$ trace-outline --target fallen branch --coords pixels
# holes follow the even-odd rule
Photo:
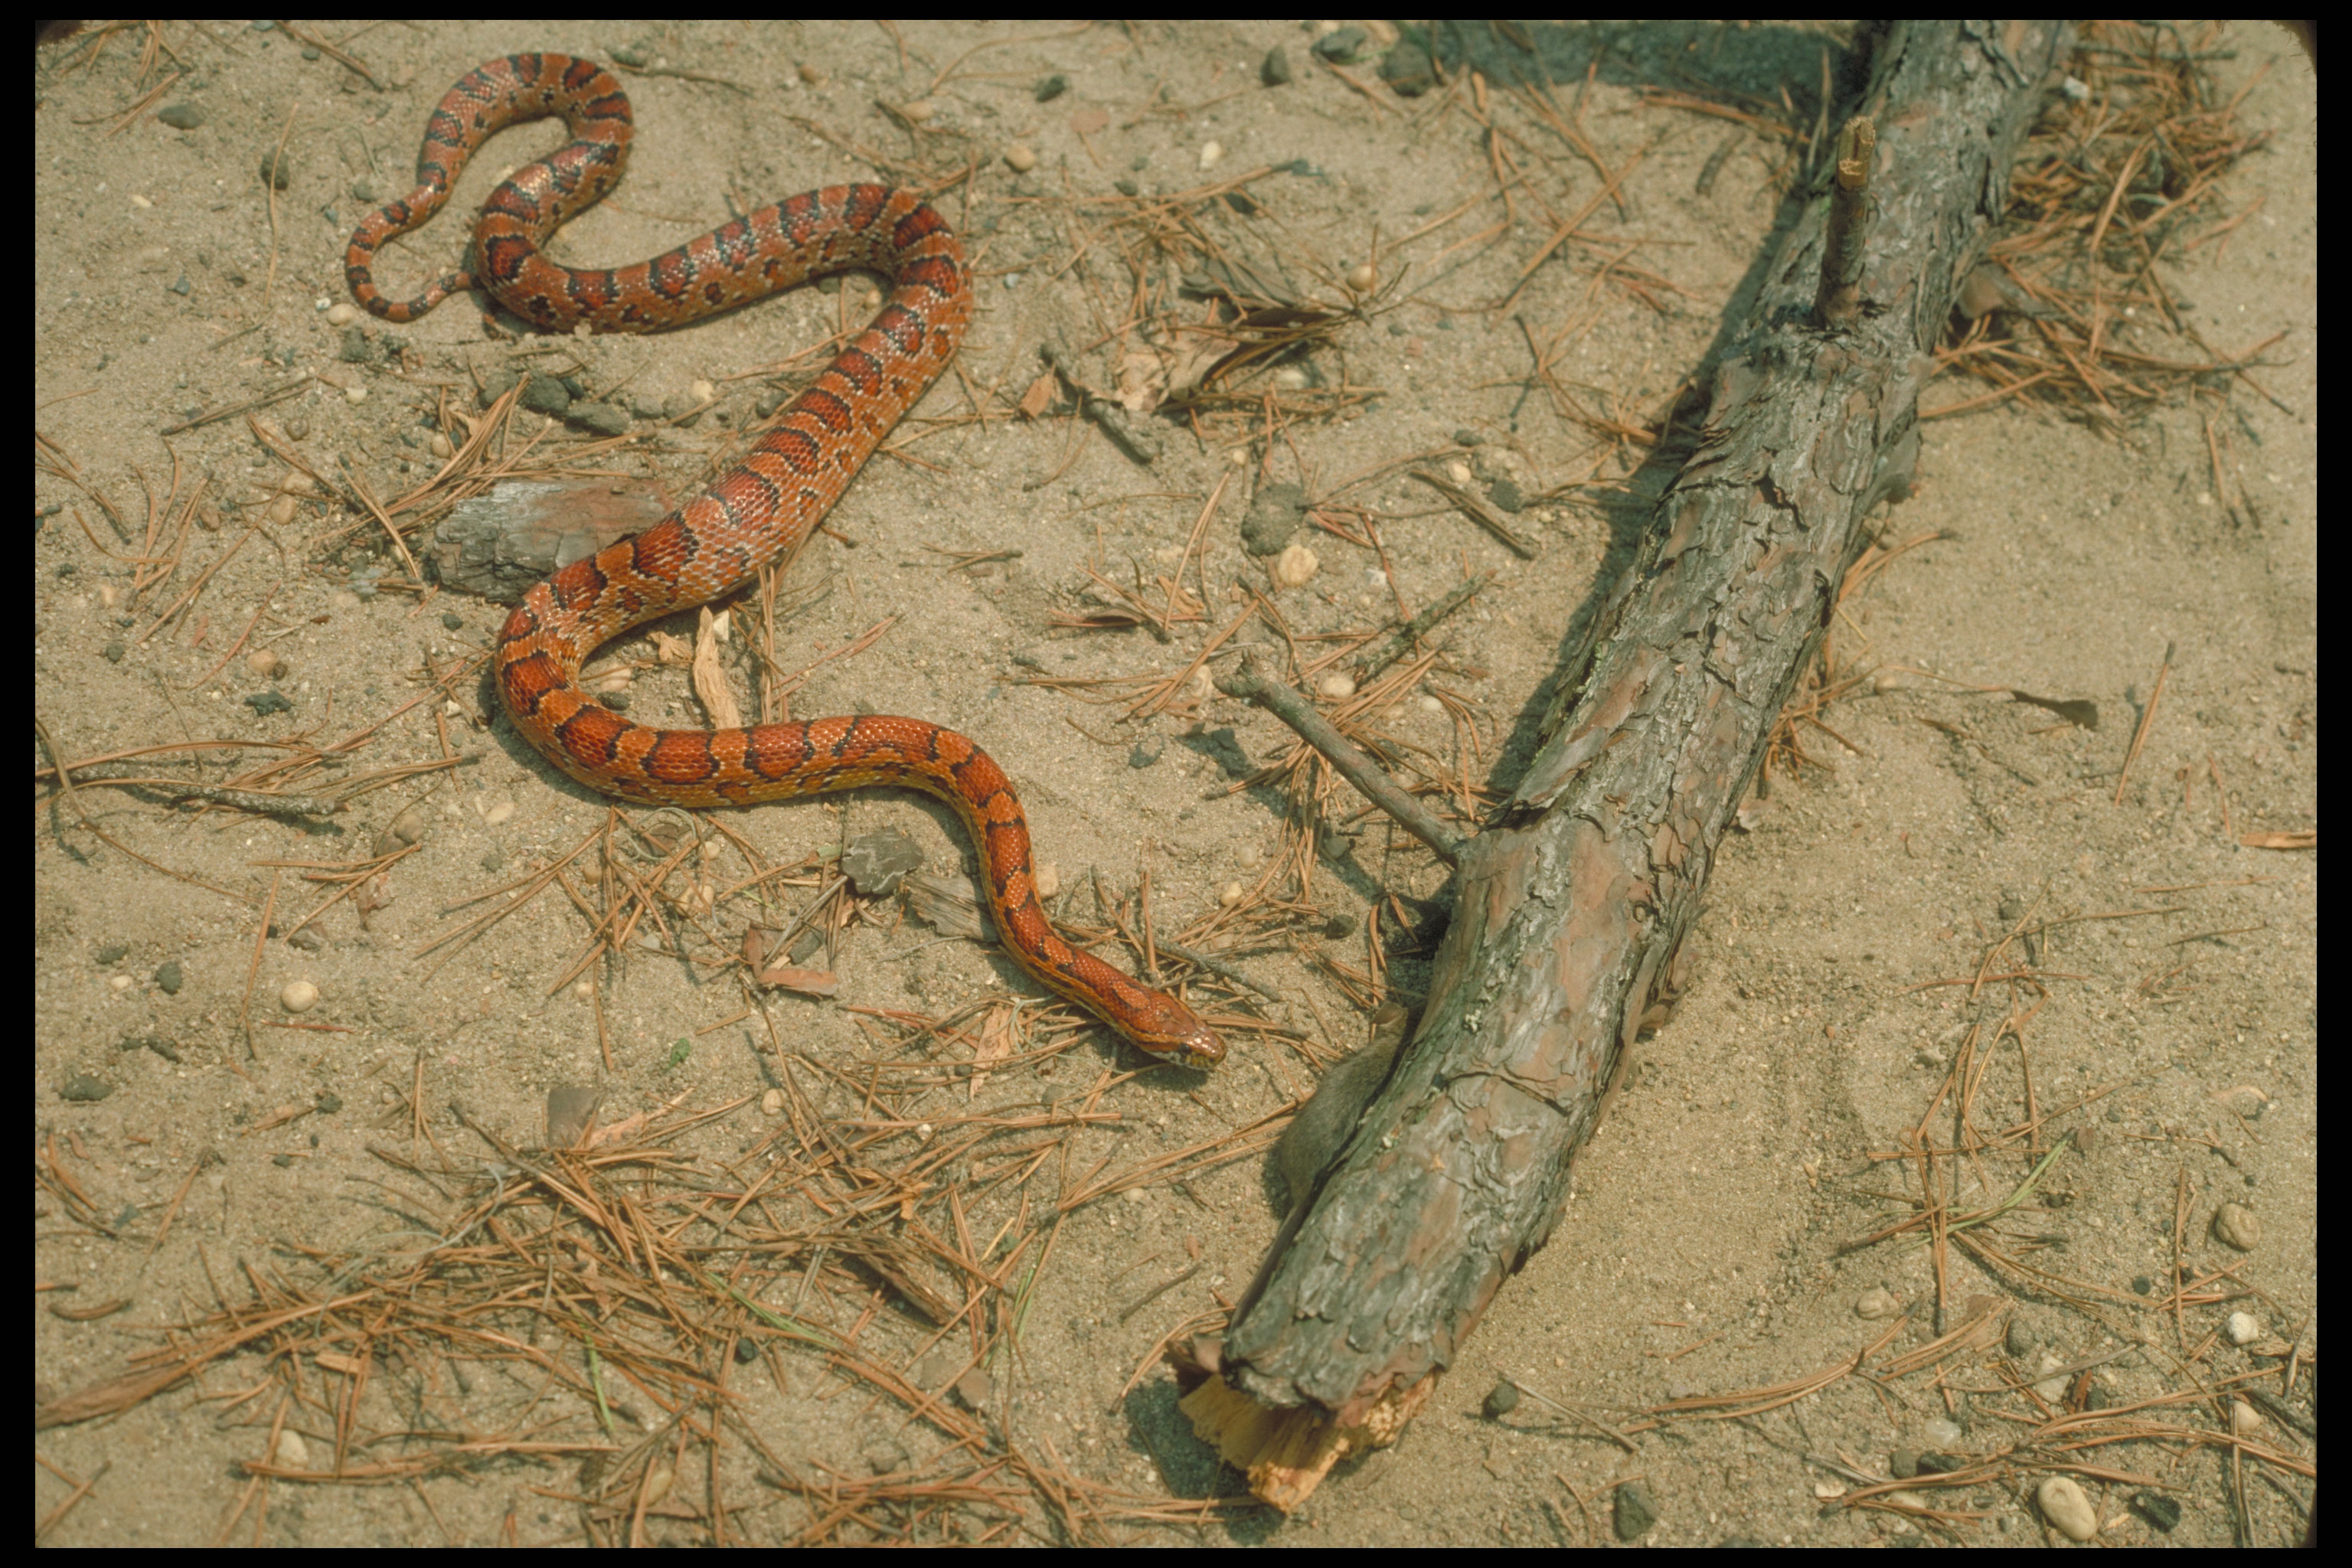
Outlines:
[[[1570,1156],[1591,1132],[1644,1012],[1667,994],[1674,954],[1697,910],[1713,856],[1798,680],[1818,654],[1841,581],[1866,542],[1861,523],[1916,426],[1917,396],[1967,259],[2001,199],[2016,151],[2064,56],[2071,32],[2059,23],[1895,23],[1882,40],[1862,111],[1879,127],[1869,247],[1854,321],[1837,329],[1816,322],[1830,203],[1814,203],[1766,268],[1745,323],[1729,325],[1698,446],[1661,500],[1640,552],[1566,668],[1539,749],[1502,817],[1463,848],[1456,910],[1437,958],[1421,1026],[1289,1245],[1201,1366],[1285,1423],[1312,1413],[1332,1442],[1391,1439],[1434,1385],[1507,1278],[1545,1242],[1564,1209]],[[1312,1488],[1296,1460],[1329,1446],[1279,1423],[1291,1457],[1230,1458],[1288,1499]],[[1228,1409],[1221,1431],[1249,1428]]]
[[[1236,670],[1215,679],[1216,688],[1226,695],[1248,700],[1266,710],[1297,733],[1366,797],[1433,849],[1448,865],[1459,864],[1464,843],[1387,776],[1373,760],[1344,737],[1301,693],[1263,673],[1253,657],[1245,654]]]

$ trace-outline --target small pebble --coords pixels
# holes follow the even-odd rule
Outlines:
[[[2231,1312],[2226,1321],[2225,1332],[2232,1345],[2246,1346],[2263,1336],[2263,1329],[2261,1321],[2250,1313],[2242,1310]]]
[[[936,107],[932,100],[926,99],[919,99],[902,105],[901,112],[908,120],[918,122],[928,121],[936,113]]]
[[[2242,1400],[2232,1400],[2230,1410],[2231,1426],[2233,1435],[2243,1437],[2252,1435],[2263,1426],[2263,1417],[2252,1405]]]
[[[762,1094],[760,1104],[761,1113],[766,1116],[774,1117],[781,1115],[784,1101],[783,1092],[779,1089],[770,1089]]]
[[[1198,155],[1198,166],[1204,171],[1213,167],[1223,158],[1224,151],[1222,142],[1214,139],[1202,143]]]
[[[1221,889],[1218,896],[1221,906],[1230,909],[1238,905],[1246,894],[1242,883],[1229,880]]]
[[[2041,1482],[2036,1491],[2036,1500],[2045,1519],[2069,1539],[2078,1542],[2089,1541],[2096,1533],[2097,1513],[2081,1488],[2073,1479],[2063,1476],[2049,1476]]]
[[[413,803],[395,816],[375,841],[374,850],[377,855],[388,854],[402,845],[420,843],[430,830],[433,811],[428,797]]]
[[[1370,262],[1364,262],[1350,269],[1346,278],[1347,286],[1357,294],[1370,294],[1377,287],[1378,276],[1376,268]]]
[[[1326,699],[1343,700],[1352,697],[1356,691],[1356,682],[1344,673],[1334,673],[1325,676],[1318,686],[1318,694]]]
[[[1916,1478],[1919,1472],[1919,1456],[1916,1450],[1899,1447],[1889,1451],[1889,1472],[1892,1479],[1906,1480]]]
[[[1038,161],[1037,155],[1033,149],[1023,143],[1014,143],[1006,149],[1003,158],[1007,165],[1017,173],[1025,173],[1034,168]]]
[[[1620,1541],[1629,1542],[1637,1539],[1654,1526],[1657,1517],[1655,1505],[1646,1487],[1638,1481],[1626,1481],[1614,1489],[1612,1527]]]
[[[288,983],[282,989],[280,998],[282,1007],[289,1013],[297,1014],[306,1013],[316,1005],[320,998],[319,987],[309,980],[298,980]]]
[[[1315,575],[1319,563],[1314,552],[1305,545],[1294,543],[1285,548],[1272,562],[1270,574],[1276,587],[1286,589],[1302,586]]]
[[[1930,1449],[1947,1449],[1958,1444],[1963,1435],[1958,1424],[1945,1417],[1937,1416],[1924,1423],[1921,1431]]]
[[[1051,898],[1060,890],[1058,869],[1053,862],[1039,862],[1033,867],[1033,882],[1035,894],[1039,899]]]
[[[1520,1392],[1517,1386],[1506,1379],[1497,1383],[1486,1397],[1483,1405],[1484,1412],[1489,1419],[1498,1418],[1516,1409],[1520,1400]]]
[[[288,1427],[278,1432],[270,1461],[277,1468],[299,1470],[308,1469],[310,1465],[307,1445],[299,1433]]]
[[[2249,1207],[2236,1203],[2223,1203],[2216,1211],[2212,1224],[2214,1237],[2234,1249],[2250,1252],[2260,1245],[2261,1228],[2258,1218]]]
[[[249,653],[246,661],[248,668],[260,679],[274,680],[282,679],[288,672],[288,664],[275,649],[260,648]]]
[[[813,87],[822,87],[827,84],[829,79],[826,73],[816,65],[804,62],[798,66],[797,74],[803,82]]]
[[[2033,1384],[2034,1390],[2043,1400],[2053,1404],[2063,1399],[2066,1392],[2067,1379],[2063,1375],[2048,1376],[2064,1364],[2053,1354],[2046,1352],[2041,1357],[2037,1372],[2038,1381]]]
[[[1444,711],[1444,706],[1442,700],[1434,696],[1423,694],[1418,700],[1418,706],[1423,712],[1435,713]]]
[[[1867,1320],[1876,1320],[1894,1315],[1900,1308],[1893,1294],[1883,1288],[1874,1287],[1863,1292],[1856,1300],[1853,1310],[1858,1317]]]

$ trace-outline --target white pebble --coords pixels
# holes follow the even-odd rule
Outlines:
[[[280,1431],[276,1438],[271,1458],[272,1466],[287,1469],[308,1470],[310,1464],[307,1445],[299,1433],[288,1427]]]
[[[575,998],[583,1001],[592,999],[594,993],[593,982],[583,980],[576,983],[572,988]]]
[[[455,448],[446,436],[442,432],[435,431],[429,439],[428,447],[434,457],[446,459],[453,455]]]
[[[936,111],[936,105],[929,99],[918,99],[902,106],[901,112],[909,121],[919,122],[931,119]]]
[[[784,1100],[782,1090],[776,1089],[770,1089],[763,1093],[760,1102],[760,1108],[762,1114],[772,1118],[782,1114]]]
[[[1349,272],[1346,279],[1347,286],[1357,294],[1370,294],[1376,289],[1378,281],[1377,270],[1370,262],[1360,263]]]
[[[117,974],[110,978],[109,984],[111,989],[120,992],[129,989],[134,983],[131,976],[125,974]]]
[[[2250,1313],[2242,1310],[2231,1312],[2226,1321],[2225,1334],[2233,1345],[2243,1346],[2252,1342],[2263,1335],[2263,1326],[2260,1320]]]
[[[2232,1433],[2242,1437],[2251,1436],[2263,1425],[2263,1417],[2245,1400],[2232,1400],[2231,1409],[2231,1425]]]
[[[331,305],[325,313],[325,320],[329,324],[338,326],[347,325],[358,319],[361,313],[357,307],[346,301]]]
[[[1929,1447],[1937,1449],[1949,1449],[1960,1443],[1963,1434],[1958,1424],[1946,1417],[1937,1416],[1924,1422],[1921,1429],[1923,1440]]]
[[[492,826],[498,826],[509,820],[514,816],[516,809],[514,803],[509,800],[501,800],[490,804],[482,813],[484,823]]]
[[[355,384],[344,389],[344,394],[347,403],[353,405],[360,405],[367,401],[369,395],[369,389],[363,384]]]
[[[1423,712],[1436,713],[1444,710],[1444,706],[1441,700],[1433,696],[1424,694],[1418,700],[1418,705]]]
[[[1219,900],[1221,906],[1227,908],[1237,906],[1245,895],[1245,890],[1239,881],[1229,881],[1220,889]]]
[[[1458,486],[1467,486],[1472,482],[1473,475],[1468,465],[1457,459],[1447,463],[1448,477]]]
[[[1270,568],[1270,575],[1278,588],[1292,588],[1303,585],[1314,576],[1319,564],[1315,553],[1305,545],[1294,543],[1285,548],[1274,560]]]
[[[288,671],[288,664],[276,650],[261,647],[249,653],[246,661],[249,670],[262,679],[274,680],[282,678]]]
[[[1225,152],[1220,141],[1211,140],[1202,144],[1199,152],[1198,164],[1202,171],[1213,167],[1223,159]]]
[[[1343,673],[1333,673],[1324,677],[1318,686],[1318,694],[1326,699],[1336,700],[1344,700],[1354,696],[1357,689],[1355,681],[1349,676]]]
[[[1898,1309],[1898,1304],[1893,1295],[1883,1288],[1874,1288],[1863,1292],[1856,1300],[1853,1310],[1858,1317],[1867,1320],[1882,1319],[1893,1315]]]
[[[690,384],[689,393],[698,405],[708,405],[715,401],[718,395],[716,385],[708,379],[697,379]]]
[[[2096,1531],[2097,1519],[2095,1511],[2079,1485],[2069,1477],[2054,1475],[2044,1479],[2036,1490],[2036,1500],[2045,1519],[2069,1539],[2078,1542],[2091,1540]]]
[[[285,1011],[294,1014],[307,1013],[316,1005],[320,998],[320,991],[316,984],[307,980],[299,979],[288,983],[281,991],[280,1003]]]
[[[1025,173],[1034,168],[1038,161],[1037,154],[1027,144],[1014,143],[1006,149],[1003,157],[1005,163],[1017,173]]]
[[[1040,899],[1052,897],[1060,890],[1058,868],[1053,862],[1038,862],[1033,868],[1033,882],[1035,894]]]

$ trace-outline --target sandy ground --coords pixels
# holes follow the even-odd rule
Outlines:
[[[2244,1310],[2315,1355],[2316,858],[2238,840],[2315,826],[2315,81],[2282,33],[2254,23],[2212,63],[2269,144],[2231,179],[2243,224],[2173,275],[2216,348],[2236,353],[2278,333],[2262,372],[2210,405],[2231,494],[2215,496],[2207,431],[2187,409],[2140,421],[2125,441],[2006,407],[1927,426],[1899,536],[1948,529],[1849,603],[1840,659],[2097,701],[2098,731],[1927,677],[1894,676],[1823,716],[1850,745],[1785,778],[1725,850],[1691,944],[1691,988],[1580,1159],[1574,1203],[1549,1246],[1502,1294],[1434,1400],[1394,1449],[1345,1468],[1289,1521],[1243,1510],[1158,1539],[1550,1543],[1614,1539],[1612,1490],[1635,1480],[1656,1507],[1650,1543],[1917,1540],[1895,1514],[1839,1508],[1806,1455],[1883,1476],[1897,1448],[1968,1453],[2008,1441],[2023,1408],[2001,1368],[2037,1373],[2121,1351],[2077,1391],[2126,1404],[2273,1364],[2213,1336]],[[1087,563],[1163,571],[1227,475],[1302,483],[1318,495],[1465,428],[1513,449],[1539,487],[1583,477],[1601,453],[1537,391],[1507,295],[1554,220],[1519,201],[1505,216],[1477,128],[1309,62],[1293,22],[1101,29],[991,48],[932,84],[977,44],[1043,31],[909,26],[496,24],[321,30],[366,63],[380,89],[279,33],[172,28],[184,76],[143,106],[135,34],[69,70],[37,56],[37,427],[142,527],[157,494],[203,477],[220,531],[195,531],[169,587],[133,595],[132,547],[54,472],[37,475],[37,709],[68,756],[216,737],[340,736],[384,718],[420,690],[425,661],[475,651],[499,613],[478,600],[350,590],[381,557],[337,504],[310,501],[220,563],[284,467],[236,417],[164,438],[194,411],[257,395],[301,371],[318,376],[264,426],[378,494],[416,482],[431,461],[419,422],[509,359],[463,301],[406,329],[367,326],[357,362],[326,315],[370,190],[403,190],[425,115],[478,61],[520,48],[642,49],[713,80],[635,77],[638,142],[617,197],[568,227],[559,251],[614,264],[677,243],[745,205],[876,172],[848,146],[909,151],[877,105],[927,95],[980,168],[946,205],[972,239],[982,301],[960,375],[929,398],[925,416],[991,413],[876,464],[835,516],[856,547],[820,541],[796,574],[832,590],[785,630],[780,658],[793,668],[891,613],[904,617],[869,653],[827,665],[792,700],[799,716],[870,709],[930,718],[979,736],[1020,781],[1045,858],[1131,892],[1146,865],[1161,931],[1213,910],[1228,880],[1251,880],[1279,837],[1279,800],[1231,794],[1197,727],[1229,727],[1254,760],[1282,743],[1271,721],[1225,700],[1120,727],[1115,711],[1018,679],[1179,669],[1265,564],[1244,555],[1232,483],[1209,524],[1206,617],[1164,646],[1139,632],[1062,635]],[[551,986],[584,928],[550,896],[426,978],[418,952],[453,928],[448,912],[575,841],[605,813],[501,724],[412,708],[376,740],[367,767],[478,753],[478,763],[367,797],[336,829],[82,792],[112,848],[41,804],[35,816],[37,1167],[69,1171],[107,1233],[37,1191],[34,1373],[46,1394],[118,1372],[250,1268],[302,1272],[297,1247],[349,1245],[378,1224],[374,1146],[406,1147],[413,1080],[441,1142],[468,1162],[483,1152],[449,1114],[534,1140],[549,1087],[604,1078],[592,1005]],[[2048,1172],[2024,1230],[2038,1268],[2106,1292],[2087,1309],[1953,1254],[1952,1302],[1988,1294],[2010,1315],[1995,1351],[1917,1376],[1644,1434],[1629,1452],[1529,1403],[1499,1422],[1481,1413],[1497,1376],[1621,1413],[1681,1394],[1761,1386],[1849,1356],[1884,1327],[1856,1314],[1879,1287],[1930,1319],[1925,1250],[1844,1246],[1903,1213],[1899,1168],[1876,1159],[1920,1123],[1970,1025],[1990,1031],[2015,999],[1927,984],[1969,974],[2021,908],[2043,917],[2158,912],[2062,925],[2040,955],[2049,994],[2023,1033],[2032,1095],[2052,1131],[2092,1130]],[[1126,261],[1109,249],[1074,262],[1070,196],[1180,191],[1265,164],[1234,222],[1306,292],[1339,300],[1377,232],[1394,310],[1348,327],[1301,365],[1307,387],[1377,389],[1341,416],[1291,425],[1271,451],[1176,426],[1148,470],[1090,430],[1004,417],[1058,337],[1104,373],[1126,307]],[[1718,78],[1768,97],[1818,79],[1822,35],[1763,27],[1632,30],[1588,89],[1584,123],[1612,165],[1647,153],[1595,226],[1674,289],[1642,300],[1594,286],[1602,252],[1572,247],[1512,307],[1540,339],[1580,321],[1561,371],[1598,408],[1654,418],[1717,331],[1725,302],[1764,243],[1772,155],[1759,139],[1695,189],[1721,123],[1641,102],[1640,90],[1703,57]],[[1033,1448],[1048,1442],[1076,1474],[1145,1495],[1200,1498],[1240,1489],[1188,1433],[1164,1373],[1120,1392],[1155,1342],[1252,1274],[1277,1221],[1255,1160],[1074,1210],[1038,1286],[992,1421]],[[38,1512],[98,1476],[50,1539],[76,1544],[576,1540],[570,1470],[519,1463],[398,1487],[274,1484],[257,1507],[241,1464],[261,1458],[278,1407],[257,1360],[231,1360],[120,1416],[39,1435]],[[1605,510],[1531,510],[1528,564],[1393,474],[1349,493],[1382,517],[1391,582],[1415,609],[1479,570],[1496,584],[1455,623],[1433,681],[1469,702],[1472,778],[1507,789],[1611,543]],[[731,981],[651,955],[601,972],[613,1068],[606,1117],[759,1096],[771,1038]],[[761,382],[853,310],[861,288],[803,292],[664,338],[571,345],[587,378],[651,401],[715,382],[719,415],[625,461],[674,484],[751,422]],[[1072,1136],[1073,1169],[1213,1140],[1284,1106],[1312,1077],[1307,1058],[1255,1036],[1216,1074],[1148,1072],[1102,1097],[1118,1122]],[[847,934],[838,1003],[940,1014],[988,992],[1036,989],[989,951],[887,915]],[[276,862],[348,862],[425,801],[433,828],[363,930],[347,904],[322,918],[316,949],[254,942]],[[770,1442],[793,1461],[887,1468],[893,1445],[923,1446],[895,1407],[835,1398],[816,1360],[752,1399]],[[942,871],[969,860],[952,816],[919,797],[880,793],[737,813],[729,821],[775,862],[883,826],[910,834]],[[2132,1484],[2085,1481],[2115,1542],[2226,1544],[2234,1538],[2227,1467],[2210,1448],[2101,1450],[2099,1462],[2156,1478],[2184,1512],[2168,1537],[2125,1508]],[[1361,965],[1370,901],[1443,888],[1426,856],[1358,823],[1347,862],[1319,870],[1331,956]],[[396,290],[450,263],[498,171],[553,147],[553,124],[509,132],[383,268]],[[1297,631],[1368,628],[1390,612],[1373,552],[1318,534],[1321,570],[1278,595]],[[1318,1050],[1360,1038],[1362,1010],[1300,954],[1244,962]],[[883,1053],[838,1005],[772,995],[761,1004],[791,1049],[852,1064]],[[1105,1032],[1001,1091],[1058,1100],[1142,1063]],[[2023,1480],[1971,1491],[1969,1539],[2043,1539]],[[2194,1267],[2236,1267],[2179,1321],[2149,1307],[2171,1277],[2177,1207]],[[2253,1541],[2290,1540],[2309,1479],[2246,1485]],[[806,1521],[803,1506],[740,1484],[731,1538],[772,1541]],[[1469,732],[1409,698],[1386,726],[1452,769]],[[1979,1120],[2023,1115],[2016,1043],[1992,1055]],[[1557,142],[1534,188],[1578,205],[1600,182]],[[702,723],[681,677],[640,681],[633,712]],[[214,668],[257,615],[289,671],[273,684],[240,655]],[[872,1304],[850,1277],[813,1292],[812,1313],[845,1329]],[[2019,1160],[1966,1170],[1957,1202],[1997,1202],[2025,1173]],[[698,1145],[722,1163],[762,1135],[755,1103]],[[1024,552],[1007,571],[950,576],[929,550]],[[2208,1225],[2225,1200],[2261,1227],[2251,1252],[2225,1249]],[[2155,721],[2117,795],[2117,773],[2167,651]],[[923,1336],[887,1312],[865,1342],[885,1361]],[[273,220],[257,166],[291,126]],[[1297,79],[1261,85],[1259,62],[1286,46]],[[1203,1267],[1139,1312],[1129,1304],[1196,1258]],[[298,979],[322,999],[299,1021],[279,1010]],[[654,1539],[708,1539],[688,1518],[657,1519]],[[199,571],[202,599],[145,635]],[[288,871],[282,912],[322,896]],[[1039,158],[1017,175],[999,158],[1026,142]]]

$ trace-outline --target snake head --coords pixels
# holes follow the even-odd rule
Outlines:
[[[1224,1059],[1226,1049],[1218,1035],[1181,1002],[1163,993],[1147,992],[1130,1000],[1131,1016],[1124,1030],[1141,1049],[1155,1057],[1196,1068],[1211,1068]]]
[[[1206,1026],[1196,1021],[1196,1026],[1172,1053],[1182,1066],[1202,1069],[1213,1068],[1222,1062],[1225,1055],[1225,1048],[1219,1036]]]

